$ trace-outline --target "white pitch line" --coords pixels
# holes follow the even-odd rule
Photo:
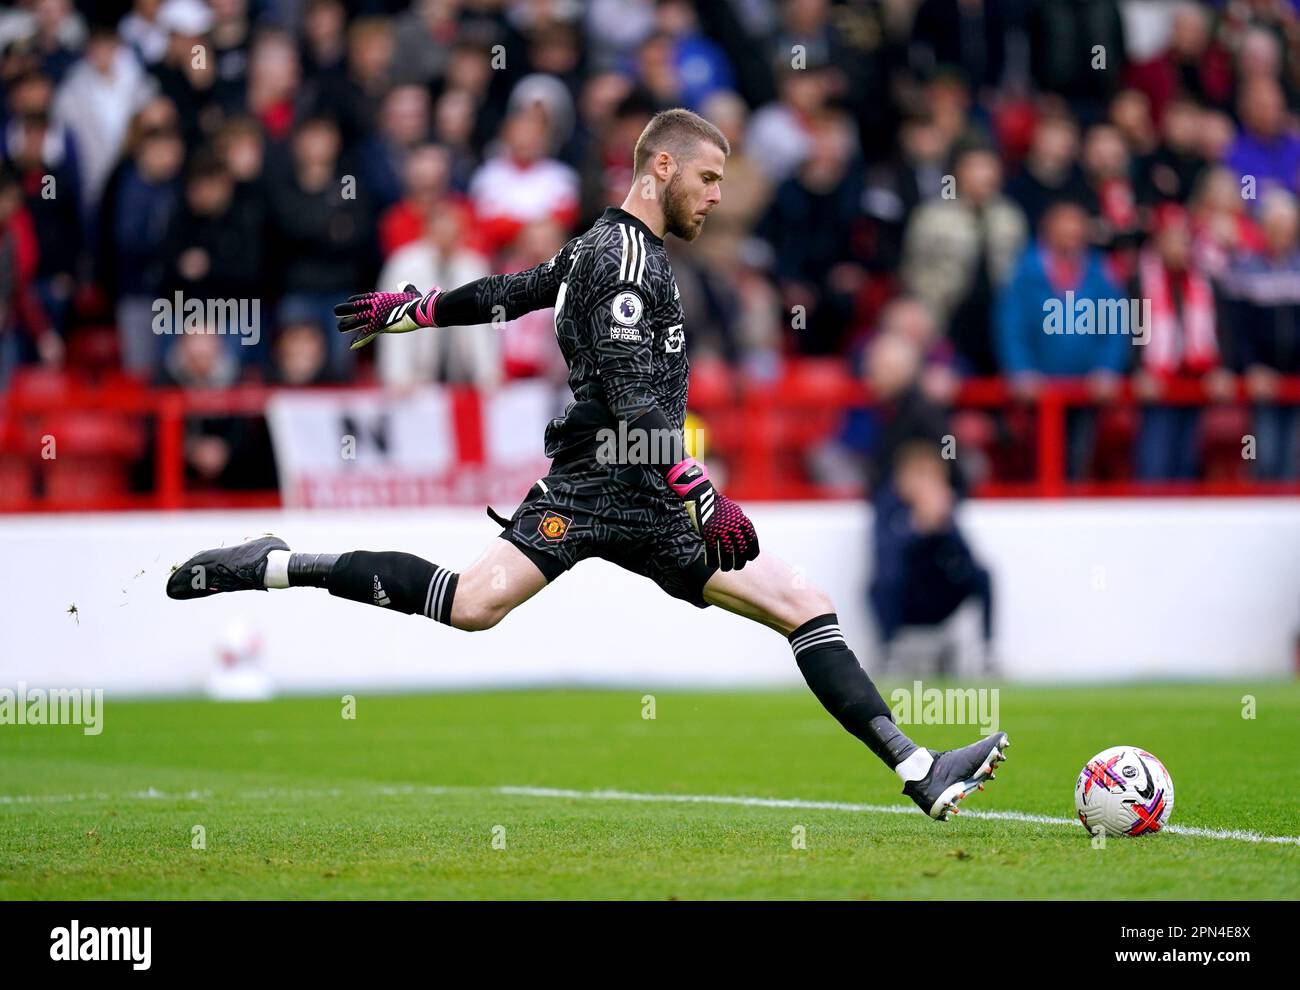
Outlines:
[[[498,787],[494,792],[509,795],[577,799],[646,802],[691,803],[816,810],[831,810],[875,814],[916,814],[911,805],[877,805],[791,799],[776,799],[736,796],[653,794],[607,790],[585,791],[530,787]],[[1219,830],[1188,826],[1166,825],[1161,831],[1201,838],[1292,845],[1300,845],[1300,836],[1272,836],[1244,830]],[[962,808],[958,818],[1002,820],[1044,824],[1078,826],[1078,820],[1011,811],[974,811]]]
[[[231,794],[236,799],[312,798],[339,797],[358,792],[382,796],[432,796],[452,794],[492,794],[507,796],[578,800],[717,805],[767,808],[838,811],[860,814],[893,814],[916,815],[916,811],[911,805],[886,805],[741,796],[625,792],[613,789],[581,790],[524,786],[471,787],[420,785],[387,785],[370,788],[352,789],[341,788],[313,789],[260,788]],[[0,795],[0,805],[15,805],[88,801],[173,799],[178,800],[203,800],[218,798],[213,792],[196,790],[168,793],[151,788],[114,795],[102,793],[23,795]],[[1273,836],[1246,830],[1225,830],[1167,824],[1161,831],[1198,838],[1300,846],[1300,836]],[[1013,811],[979,811],[963,809],[958,817],[985,820],[1003,820],[1037,824],[1076,826],[1078,820]]]

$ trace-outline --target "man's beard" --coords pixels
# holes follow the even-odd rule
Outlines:
[[[687,241],[695,239],[702,230],[703,220],[697,220],[686,201],[686,193],[681,189],[680,174],[674,174],[667,184],[664,191],[664,217],[667,232]]]

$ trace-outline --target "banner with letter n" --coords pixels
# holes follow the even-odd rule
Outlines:
[[[509,384],[490,394],[473,389],[430,385],[402,392],[367,389],[278,392],[268,404],[266,413],[278,468],[283,502],[288,507],[317,508],[409,507],[443,505],[515,505],[550,464],[542,453],[542,434],[557,405],[554,387],[538,381]]]

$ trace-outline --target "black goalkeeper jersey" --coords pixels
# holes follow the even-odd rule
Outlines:
[[[564,462],[594,454],[599,430],[615,427],[620,419],[629,423],[656,406],[679,435],[684,425],[688,384],[683,308],[663,242],[643,222],[623,210],[610,207],[586,233],[569,241],[550,261],[521,273],[485,277],[472,284],[472,303],[459,289],[438,301],[438,319],[443,325],[512,319],[532,310],[554,306],[556,336],[569,372],[567,380],[576,400],[546,430],[545,455]]]

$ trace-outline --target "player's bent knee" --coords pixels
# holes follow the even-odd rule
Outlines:
[[[809,620],[835,611],[834,603],[826,593],[815,587],[791,588],[783,605],[786,614],[784,618],[789,622],[792,628],[796,628]]]
[[[491,628],[498,624],[511,609],[507,603],[487,600],[468,600],[462,601],[458,599],[453,605],[452,622],[453,626],[464,631],[483,631]]]

